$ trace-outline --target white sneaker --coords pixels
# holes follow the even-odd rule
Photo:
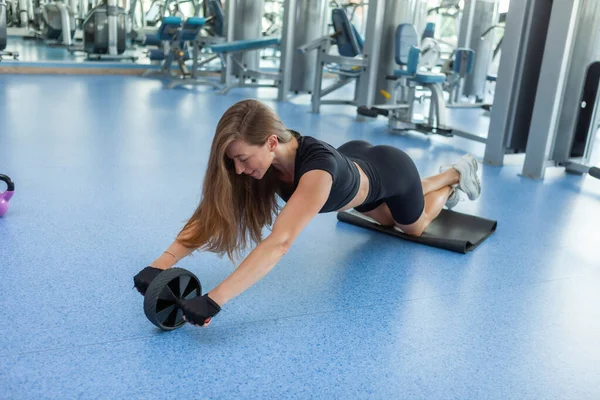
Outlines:
[[[445,204],[445,205],[449,210],[455,207],[461,199],[460,200],[460,195],[458,191],[456,190],[458,185],[454,184],[455,185],[451,185],[452,189],[452,191],[447,200]],[[439,169],[440,174],[454,167],[446,165],[442,165]]]
[[[475,200],[480,196],[481,190],[481,184],[477,174],[478,168],[478,162],[469,153],[460,159],[460,160],[451,166],[458,171],[460,176],[459,180],[458,189],[462,190],[467,195],[470,200]]]
[[[445,205],[449,211],[450,210],[456,206],[460,201],[460,195],[457,189],[453,187],[452,191],[445,204]]]

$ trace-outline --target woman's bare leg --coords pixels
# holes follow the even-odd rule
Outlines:
[[[423,179],[422,182],[423,192],[426,196],[428,193],[436,191],[446,186],[454,185],[459,183],[460,175],[457,170],[453,168],[449,168],[449,169],[442,173]]]
[[[471,200],[476,199],[479,195],[481,188],[479,181],[476,174],[477,168],[477,162],[469,155],[465,156],[450,168],[439,174],[426,178],[421,181],[425,205],[422,214],[417,221],[409,225],[403,225],[396,222],[393,218],[391,212],[385,203],[374,210],[362,214],[370,217],[382,225],[387,226],[396,226],[409,235],[420,236],[429,225],[440,213],[448,199],[455,189],[451,186],[456,184],[465,185],[460,189],[465,191]],[[461,173],[459,170],[464,174],[462,184],[461,181]]]
[[[396,224],[396,226],[408,235],[416,236],[420,236],[434,219],[438,217],[447,200],[453,189],[451,186],[445,186],[437,190],[430,192],[424,196],[425,205],[423,212],[418,220],[412,224],[408,225]]]
[[[393,218],[391,212],[385,203],[371,211],[361,213],[373,219],[383,226],[397,226],[407,234],[418,233],[418,237],[436,216],[437,217],[454,189],[450,185],[458,183],[460,176],[456,169],[451,168],[444,172],[427,178],[422,180],[422,184],[425,204],[423,213],[419,219],[414,223],[410,225],[399,225]]]
[[[368,212],[364,212],[363,214],[373,219],[383,226],[395,226],[402,230],[405,234],[416,236],[420,236],[429,225],[440,213],[445,204],[452,189],[450,186],[445,186],[435,191],[430,192],[424,196],[424,209],[419,219],[411,225],[403,225],[395,222],[389,209],[385,203],[373,210]]]

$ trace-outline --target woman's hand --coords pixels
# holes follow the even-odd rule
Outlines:
[[[181,308],[183,312],[183,319],[193,325],[198,326],[207,326],[210,322],[211,318],[220,312],[221,308],[214,300],[210,298],[208,294],[196,297],[192,299],[183,301],[181,305]]]

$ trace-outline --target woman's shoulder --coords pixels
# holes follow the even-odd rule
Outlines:
[[[325,141],[319,139],[312,136],[303,136],[298,140],[299,144],[299,149],[300,149],[306,152],[310,152],[318,150],[335,151],[334,147]]]

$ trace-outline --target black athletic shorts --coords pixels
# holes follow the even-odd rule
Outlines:
[[[424,208],[424,197],[420,175],[412,159],[403,151],[395,147],[384,145],[378,145],[374,146],[365,141],[356,140],[345,143],[336,150],[356,162],[366,174],[370,182],[370,189],[366,201],[354,209],[359,212],[367,212],[375,209],[384,203],[388,206],[395,221],[402,225],[409,225],[419,220]]]

